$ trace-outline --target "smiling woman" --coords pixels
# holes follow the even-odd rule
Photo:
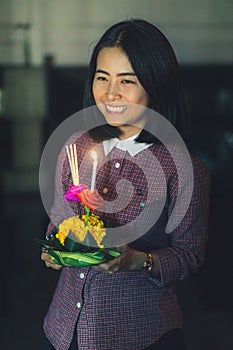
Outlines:
[[[130,104],[137,104],[143,106],[148,106],[148,97],[146,92],[139,81],[126,55],[123,50],[117,47],[113,47],[111,48],[104,48],[99,52],[96,71],[93,82],[93,95],[96,103],[105,117],[108,124],[114,126],[118,126],[121,131],[120,139],[128,138],[141,131],[141,129],[132,124],[137,121],[137,115],[134,113],[128,113],[129,111]]]
[[[159,139],[147,130],[147,112],[153,116],[158,112],[168,129],[175,130],[175,135],[179,135],[174,126],[180,131],[186,127],[187,114],[186,101],[180,77],[178,64],[171,45],[159,29],[144,20],[137,19],[119,22],[107,30],[94,48],[89,67],[89,72],[84,95],[84,107],[94,108],[93,118],[102,118],[100,125],[76,138],[79,177],[86,181],[90,172],[90,163],[85,163],[85,157],[92,149],[98,149],[98,166],[95,170],[95,193],[97,201],[105,203],[103,207],[94,208],[93,212],[104,220],[108,229],[102,243],[106,243],[108,232],[112,230],[116,234],[110,242],[120,255],[95,265],[84,267],[63,267],[55,262],[48,253],[42,252],[42,259],[49,268],[62,269],[60,279],[44,322],[44,331],[53,349],[130,350],[171,350],[186,350],[186,345],[182,328],[183,324],[181,312],[174,287],[176,282],[197,271],[203,260],[207,235],[209,179],[207,170],[199,160],[189,155],[193,176],[193,182],[191,187],[187,161],[179,143],[167,139],[167,129],[163,128]],[[67,159],[59,157],[55,179],[56,191],[55,200],[46,234],[50,236],[56,227],[64,220],[62,212],[65,191],[71,186],[72,176]],[[176,226],[168,232],[166,228],[178,203],[178,209],[177,218],[185,207],[185,212]],[[83,205],[75,202],[69,204],[76,216],[86,211]],[[109,210],[114,202],[119,200],[121,206],[116,210]],[[155,209],[161,201],[162,209],[157,219]],[[130,184],[130,196],[126,185]],[[141,219],[146,212],[146,220]],[[135,238],[136,231],[141,234]]]

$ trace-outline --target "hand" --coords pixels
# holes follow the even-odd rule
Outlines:
[[[48,252],[48,249],[46,252],[46,248],[43,252],[42,250],[41,256],[41,260],[43,260],[44,261],[46,266],[51,268],[55,270],[60,270],[62,267],[62,265],[59,265],[54,263],[52,258]]]
[[[126,245],[120,247],[118,247],[118,251],[122,253],[121,254],[120,256],[109,261],[108,262],[93,266],[92,268],[97,271],[102,272],[109,273],[111,274],[118,271],[125,270],[133,271],[134,270],[140,270],[142,266],[145,259],[146,255],[144,252],[138,251]]]

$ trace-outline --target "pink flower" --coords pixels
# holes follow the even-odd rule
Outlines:
[[[92,210],[99,209],[103,208],[103,199],[99,194],[97,190],[94,190],[92,193],[85,184],[81,184],[77,186],[71,186],[66,193],[64,197],[66,202],[67,201],[73,201],[78,202],[80,201],[83,205]]]
[[[78,194],[82,192],[84,189],[88,189],[87,185],[81,184],[77,186],[72,185],[68,190],[64,196],[65,201],[72,201],[79,202],[80,200],[78,196]]]

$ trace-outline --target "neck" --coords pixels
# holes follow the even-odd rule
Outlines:
[[[121,127],[120,126],[121,134],[119,135],[119,139],[121,139],[121,140],[129,138],[141,132],[142,129],[138,127],[130,125],[125,125]]]

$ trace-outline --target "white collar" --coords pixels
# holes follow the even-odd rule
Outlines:
[[[129,138],[121,140],[122,139],[115,138],[108,140],[103,141],[103,146],[105,155],[108,155],[112,150],[115,147],[121,150],[126,151],[132,156],[134,156],[143,150],[144,150],[152,145],[151,144],[134,142],[136,141],[135,140],[139,134],[134,135]]]

